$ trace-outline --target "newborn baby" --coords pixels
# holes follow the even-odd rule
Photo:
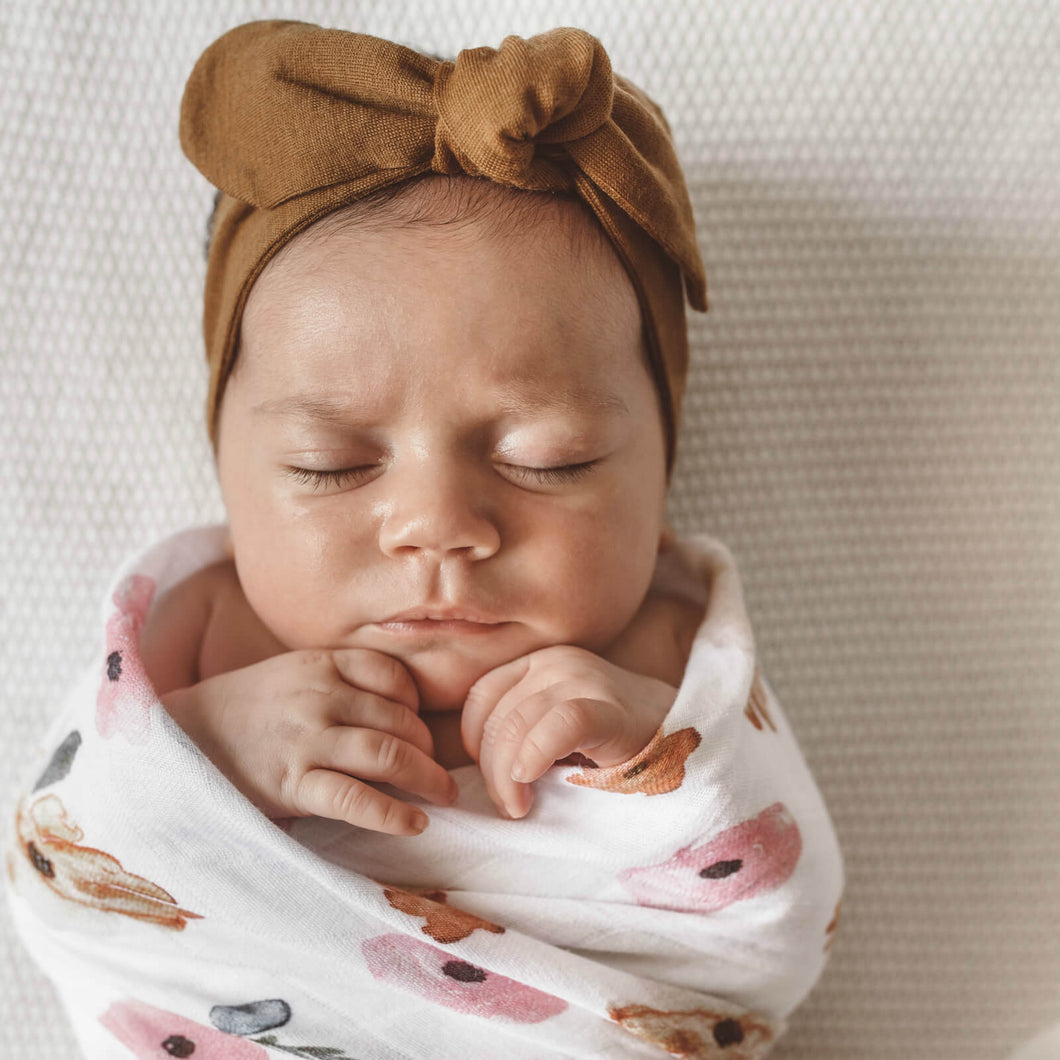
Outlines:
[[[510,189],[472,177],[427,176],[376,202],[361,202],[329,215],[289,242],[256,279],[244,311],[236,372],[228,380],[219,414],[218,475],[229,519],[233,557],[192,575],[155,605],[141,637],[143,662],[166,708],[246,796],[273,817],[318,815],[403,835],[426,826],[422,812],[369,785],[380,781],[444,805],[457,795],[447,769],[477,761],[499,810],[515,818],[528,812],[531,783],[557,760],[578,751],[603,767],[629,760],[648,744],[675,698],[703,608],[690,599],[648,591],[660,549],[665,547],[666,441],[660,402],[648,368],[637,296],[617,254],[587,208],[576,200]]]
[[[600,41],[570,27],[441,60],[362,34],[272,20],[235,27],[199,57],[182,100],[181,146],[217,189],[205,284],[204,330],[210,378],[207,419],[228,525],[185,529],[125,563],[106,592],[100,651],[53,722],[16,809],[7,865],[16,926],[56,984],[88,1057],[112,1058],[116,1040],[138,1057],[290,1053],[362,1058],[670,1056],[762,1060],[824,969],[839,919],[843,864],[828,813],[793,732],[760,670],[733,556],[705,533],[678,539],[664,522],[688,358],[685,304],[705,310],[705,281],[688,194],[661,110],[612,70]]]

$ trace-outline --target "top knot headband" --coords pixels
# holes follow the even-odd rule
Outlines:
[[[204,330],[211,375],[207,409],[210,438],[216,450],[218,409],[237,351],[240,321],[248,292],[270,258],[295,235],[325,215],[382,188],[428,173],[478,176],[517,189],[574,194],[592,208],[633,281],[644,320],[650,365],[666,417],[668,473],[672,468],[688,355],[683,292],[695,309],[706,310],[705,277],[687,191],[662,111],[637,87],[613,72],[601,42],[580,29],[560,28],[526,39],[509,35],[498,49],[483,47],[461,51],[455,62],[438,60],[380,38],[293,21],[259,21],[236,27],[209,46],[196,63],[183,94],[180,127],[182,150],[223,194],[215,213],[205,287]]]

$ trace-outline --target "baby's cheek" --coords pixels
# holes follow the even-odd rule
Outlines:
[[[364,620],[358,594],[353,592],[348,575],[337,567],[325,549],[315,544],[316,537],[279,529],[264,527],[255,531],[268,537],[240,550],[240,541],[236,543],[236,562],[244,595],[250,607],[270,632],[290,650],[338,646],[352,624]]]
[[[649,561],[642,556],[627,553],[625,559],[597,555],[569,568],[565,573],[557,577],[551,587],[549,606],[554,616],[557,635],[554,642],[572,644],[600,654],[630,625],[644,601],[654,568],[654,557]],[[597,553],[606,552],[609,546],[603,542],[597,546]]]
[[[656,565],[662,521],[646,498],[632,490],[615,487],[604,501],[574,520],[567,529],[566,540],[570,543],[561,550],[561,570],[551,584],[552,592],[565,597],[565,609],[588,629],[604,630],[611,638],[628,624],[644,599]]]

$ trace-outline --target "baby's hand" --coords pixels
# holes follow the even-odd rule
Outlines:
[[[353,648],[332,650],[301,650],[277,655],[250,666],[217,675],[192,686],[165,694],[161,700],[169,713],[230,781],[270,818],[316,815],[395,835],[417,834],[428,821],[421,811],[374,788],[364,781],[385,782],[441,805],[451,805],[459,792],[449,774],[434,760],[430,731],[418,715],[418,692],[410,674],[399,660],[375,650]]]
[[[479,763],[491,799],[501,811],[512,817],[525,816],[533,797],[529,785],[557,761],[578,750],[601,766],[615,766],[635,756],[649,743],[676,698],[677,689],[660,680],[623,669],[584,649],[567,644],[542,648],[488,672],[470,688],[461,721],[462,738],[469,754]]]

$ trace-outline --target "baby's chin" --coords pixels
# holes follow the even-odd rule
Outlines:
[[[425,650],[402,651],[391,648],[388,652],[404,664],[415,682],[419,696],[420,711],[435,712],[462,710],[472,686],[484,675],[517,659],[549,646],[566,642],[535,633],[491,645],[475,646],[472,650],[461,651],[440,643]],[[583,646],[602,654],[600,646],[583,644]]]
[[[462,709],[472,686],[485,674],[523,655],[539,645],[523,645],[517,649],[510,645],[501,650],[463,653],[457,650],[448,650],[442,645],[423,651],[415,651],[407,654],[394,651],[390,652],[404,663],[415,683],[419,694],[421,711],[454,711]]]
[[[505,661],[485,663],[457,655],[440,652],[433,652],[402,660],[412,676],[419,693],[421,711],[450,711],[462,709],[471,688],[479,678]]]

